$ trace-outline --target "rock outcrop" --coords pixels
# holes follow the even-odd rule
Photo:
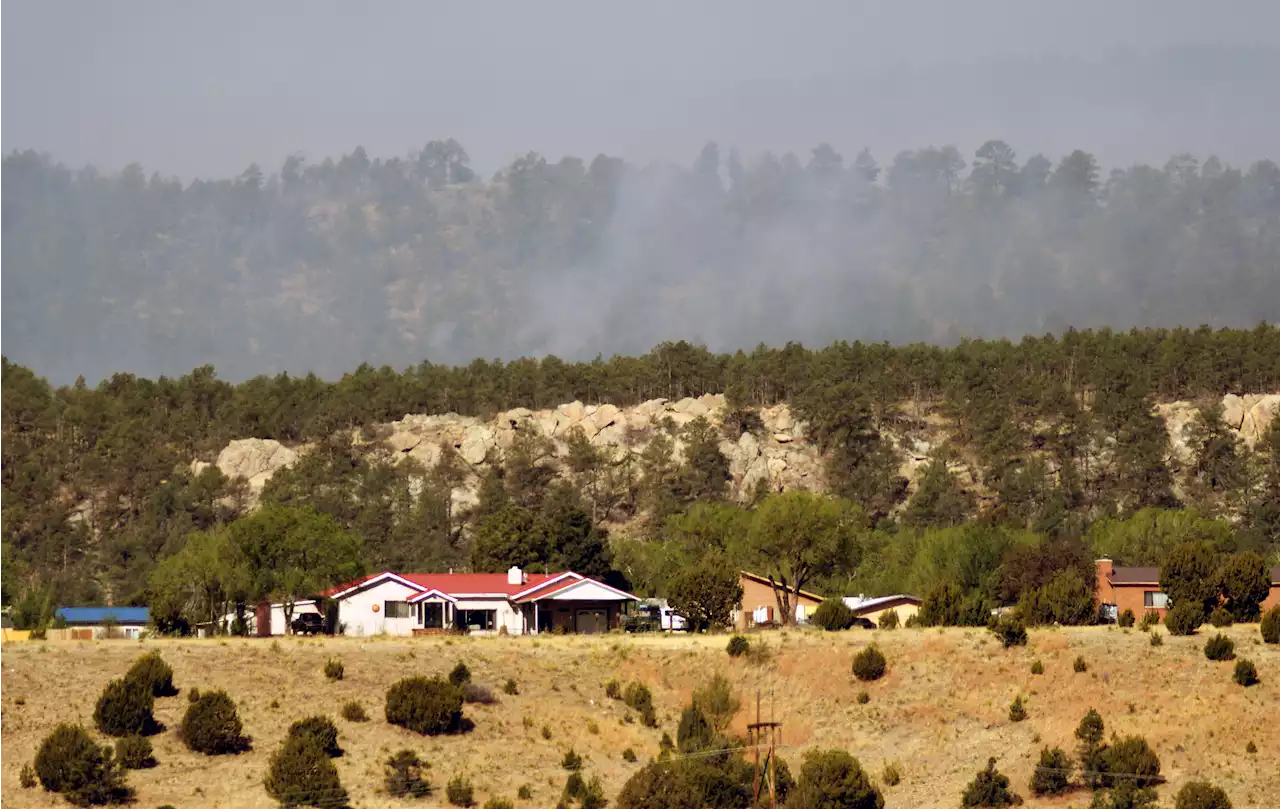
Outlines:
[[[278,470],[292,466],[299,458],[299,452],[273,439],[248,438],[231,441],[219,454],[214,464],[227,478],[242,478],[248,483],[250,500],[255,501],[266,483]],[[210,464],[196,460],[192,465],[193,472],[198,473]]]

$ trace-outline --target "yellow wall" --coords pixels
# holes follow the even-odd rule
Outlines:
[[[29,640],[30,630],[19,630],[6,628],[0,630],[0,643],[20,642]]]
[[[881,615],[891,609],[896,611],[899,619],[899,626],[903,626],[909,617],[917,615],[919,610],[919,606],[915,604],[907,603],[887,607],[868,612],[858,612],[859,617],[863,617],[870,620],[878,626]]]

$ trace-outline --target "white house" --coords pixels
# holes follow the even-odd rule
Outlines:
[[[631,594],[574,572],[529,574],[514,566],[506,574],[470,573],[427,573],[405,574],[385,571],[334,588],[323,595],[338,603],[338,623],[344,633],[353,636],[427,634],[461,628],[476,634],[534,634],[551,631],[591,634],[605,632],[619,626],[623,606],[638,599]]]

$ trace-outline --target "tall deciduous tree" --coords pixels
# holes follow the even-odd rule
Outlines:
[[[1160,570],[1160,582],[1162,590],[1167,594],[1174,605],[1193,604],[1201,608],[1203,615],[1207,615],[1218,602],[1219,590],[1217,577],[1219,557],[1211,545],[1203,542],[1188,542],[1177,546],[1166,559]]]
[[[727,627],[731,621],[731,613],[741,605],[743,594],[738,571],[721,556],[708,555],[697,566],[687,569],[677,576],[670,589],[668,600],[673,610],[686,621],[690,629],[697,631],[713,628]]]
[[[770,497],[758,507],[741,551],[741,558],[755,572],[768,578],[773,588],[782,622],[791,625],[795,620],[796,596],[816,575],[839,568],[854,569],[858,560],[857,532],[866,525],[859,509],[848,501],[803,491],[793,491]]]

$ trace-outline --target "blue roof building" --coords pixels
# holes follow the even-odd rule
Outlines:
[[[121,626],[144,626],[149,623],[149,607],[126,607],[104,606],[102,607],[61,607],[56,610],[55,616],[63,620],[69,626],[100,626],[110,621]]]

